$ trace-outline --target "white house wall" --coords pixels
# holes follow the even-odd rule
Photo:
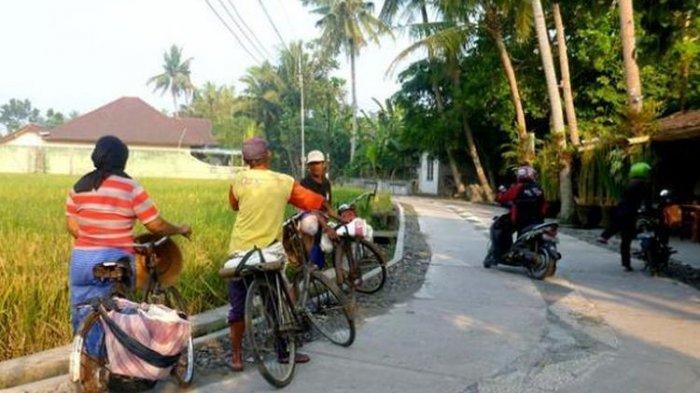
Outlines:
[[[439,191],[439,178],[440,180],[439,172],[440,162],[436,159],[431,159],[427,153],[423,153],[420,160],[419,181],[419,192],[423,194],[437,195]],[[432,163],[432,179],[429,179],[428,172],[430,160]]]
[[[40,135],[34,132],[26,132],[8,141],[3,145],[18,146],[41,146],[45,144],[45,142]]]
[[[36,146],[0,145],[0,172],[19,173],[39,173],[62,174],[79,176],[93,169],[90,157],[94,145],[47,144],[43,146]],[[130,146],[130,155],[126,170],[134,177],[183,178],[206,179],[229,179],[240,167],[215,166],[200,161],[191,155],[189,149],[162,148],[135,146]]]

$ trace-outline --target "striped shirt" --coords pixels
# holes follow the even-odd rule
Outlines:
[[[86,249],[119,248],[133,253],[133,227],[136,219],[145,224],[158,218],[159,212],[141,185],[135,180],[114,175],[110,175],[102,184],[99,189],[87,192],[77,193],[73,190],[69,192],[66,203],[66,215],[73,218],[77,221],[79,228],[78,236],[74,244],[74,249]]]

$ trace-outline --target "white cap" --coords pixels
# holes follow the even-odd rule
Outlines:
[[[317,150],[313,150],[308,153],[306,161],[307,164],[318,162],[325,162],[325,157],[323,153],[321,151]]]

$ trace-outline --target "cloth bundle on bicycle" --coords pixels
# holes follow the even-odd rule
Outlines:
[[[160,380],[168,377],[173,367],[178,361],[181,353],[188,343],[191,333],[191,324],[176,311],[161,305],[153,304],[139,304],[120,298],[115,298],[117,308],[109,311],[101,310],[102,316],[101,321],[105,334],[105,341],[110,371],[115,374],[151,380]]]
[[[356,218],[346,224],[340,226],[335,230],[339,236],[346,236],[359,238],[363,238],[367,239],[371,241],[373,237],[373,229],[367,222],[367,221],[361,218]]]
[[[258,251],[259,250],[250,250],[236,253],[230,256],[228,260],[225,263],[222,270],[235,269],[245,258],[245,265],[247,266],[259,264],[263,263],[284,262],[286,258],[284,248],[281,242],[276,242],[271,245]]]
[[[373,240],[373,227],[367,223],[366,220],[360,218],[356,218],[346,224],[341,225],[336,228],[336,232],[339,236],[343,236],[366,239],[369,241]],[[320,246],[322,251],[327,253],[333,251],[334,245],[331,239],[324,233],[321,238]]]

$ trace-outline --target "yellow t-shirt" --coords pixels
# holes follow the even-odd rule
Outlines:
[[[256,246],[260,248],[266,247],[276,240],[282,241],[282,224],[284,220],[285,209],[291,195],[295,180],[289,176],[269,170],[257,169],[249,169],[237,173],[232,180],[233,193],[238,202],[239,209],[234,226],[229,247],[229,253],[248,250]]]

